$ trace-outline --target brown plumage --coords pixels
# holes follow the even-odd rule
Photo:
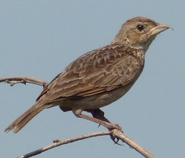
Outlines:
[[[170,28],[168,25],[159,23],[147,18],[141,17],[135,17],[123,24],[119,32],[110,45],[94,50],[83,55],[73,62],[61,73],[50,82],[45,88],[38,98],[36,104],[33,106],[5,129],[6,132],[14,128],[14,133],[19,132],[30,120],[44,109],[59,105],[63,111],[67,111],[71,110],[78,117],[84,118],[100,124],[108,128],[108,129],[117,128],[117,126],[109,122],[109,120],[104,117],[104,113],[98,108],[108,105],[122,97],[126,93],[129,91],[140,75],[144,67],[145,53],[156,36],[161,32]],[[92,113],[93,117],[82,114],[82,111],[86,111]]]

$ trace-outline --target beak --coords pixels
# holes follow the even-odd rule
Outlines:
[[[166,24],[162,23],[158,23],[157,26],[156,26],[147,32],[148,35],[150,36],[154,36],[170,28],[173,30],[174,29],[170,26]]]

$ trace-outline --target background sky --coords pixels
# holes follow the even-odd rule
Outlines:
[[[53,1],[45,0],[34,0],[20,1],[0,0],[0,77],[15,76],[27,76],[36,77],[50,82],[56,75],[64,70],[66,66],[82,54],[110,43],[118,32],[122,24],[127,20],[136,16],[144,16],[152,19],[158,22],[162,22],[168,24],[174,28],[174,31],[168,30],[160,34],[151,45],[146,55],[145,69],[139,79],[129,92],[119,100],[108,106],[101,109],[106,113],[106,117],[114,123],[118,123],[123,129],[125,134],[145,148],[158,158],[184,158],[185,154],[185,107],[184,103],[185,93],[185,54],[184,50],[185,42],[185,0],[180,0],[176,1],[172,0],[139,0],[141,1],[111,0],[88,1],[82,0],[57,0]],[[54,139],[65,139],[100,131],[107,131],[104,127],[98,128],[97,124],[82,119],[78,119],[70,112],[64,113],[57,107],[45,110],[38,115],[17,134],[12,132],[4,133],[4,129],[19,116],[31,107],[42,90],[41,86],[28,84],[26,85],[18,84],[13,87],[1,82],[0,87],[0,157],[9,158],[14,158],[45,146],[51,144]],[[49,158],[53,157],[58,158],[64,157],[99,158],[105,157],[110,158],[114,157],[119,158],[143,158],[140,154],[126,145],[122,146],[115,145],[111,140],[109,136],[104,136],[85,140],[58,147],[36,156],[38,158]]]

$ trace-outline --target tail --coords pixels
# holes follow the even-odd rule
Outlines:
[[[43,110],[48,107],[46,106],[48,105],[43,105],[42,103],[38,102],[34,105],[28,110],[19,117],[5,129],[5,132],[9,132],[10,130],[14,129],[14,133],[16,133],[20,131],[28,122]]]

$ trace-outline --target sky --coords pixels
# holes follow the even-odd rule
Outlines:
[[[166,23],[175,29],[173,30],[168,30],[160,34],[152,44],[146,54],[145,68],[139,79],[128,93],[119,100],[106,107],[102,108],[106,117],[114,123],[118,123],[122,128],[125,134],[132,139],[145,148],[158,158],[182,158],[185,154],[184,145],[185,147],[185,107],[184,103],[185,93],[185,54],[184,50],[185,22],[184,18],[185,12],[185,0],[176,1],[172,0],[142,0],[138,1],[110,0],[89,1],[81,0],[77,1],[73,0],[57,0],[53,1],[45,0],[39,0],[35,1],[31,0],[24,1],[0,0],[0,77],[17,76],[27,76],[39,78],[49,82],[58,74],[63,71],[65,67],[81,55],[87,52],[109,44],[114,38],[123,23],[129,19],[138,16],[142,16],[150,18],[158,22]],[[8,133],[4,133],[5,128],[18,117],[31,107],[42,90],[41,86],[29,84],[26,85],[18,84],[12,87],[5,83],[0,83],[0,157],[9,158],[17,157],[50,144],[56,139],[66,139],[100,131],[107,131],[104,127],[98,127],[98,125],[89,121],[81,119],[75,117],[72,112],[63,112],[57,107],[44,110],[26,125],[19,133],[15,134],[12,131]],[[126,157],[143,158],[140,154],[123,143],[124,146],[115,145],[112,141],[109,136],[88,139],[58,147],[36,156],[38,158],[64,157],[99,158],[105,157],[110,158],[114,157],[119,158]]]

